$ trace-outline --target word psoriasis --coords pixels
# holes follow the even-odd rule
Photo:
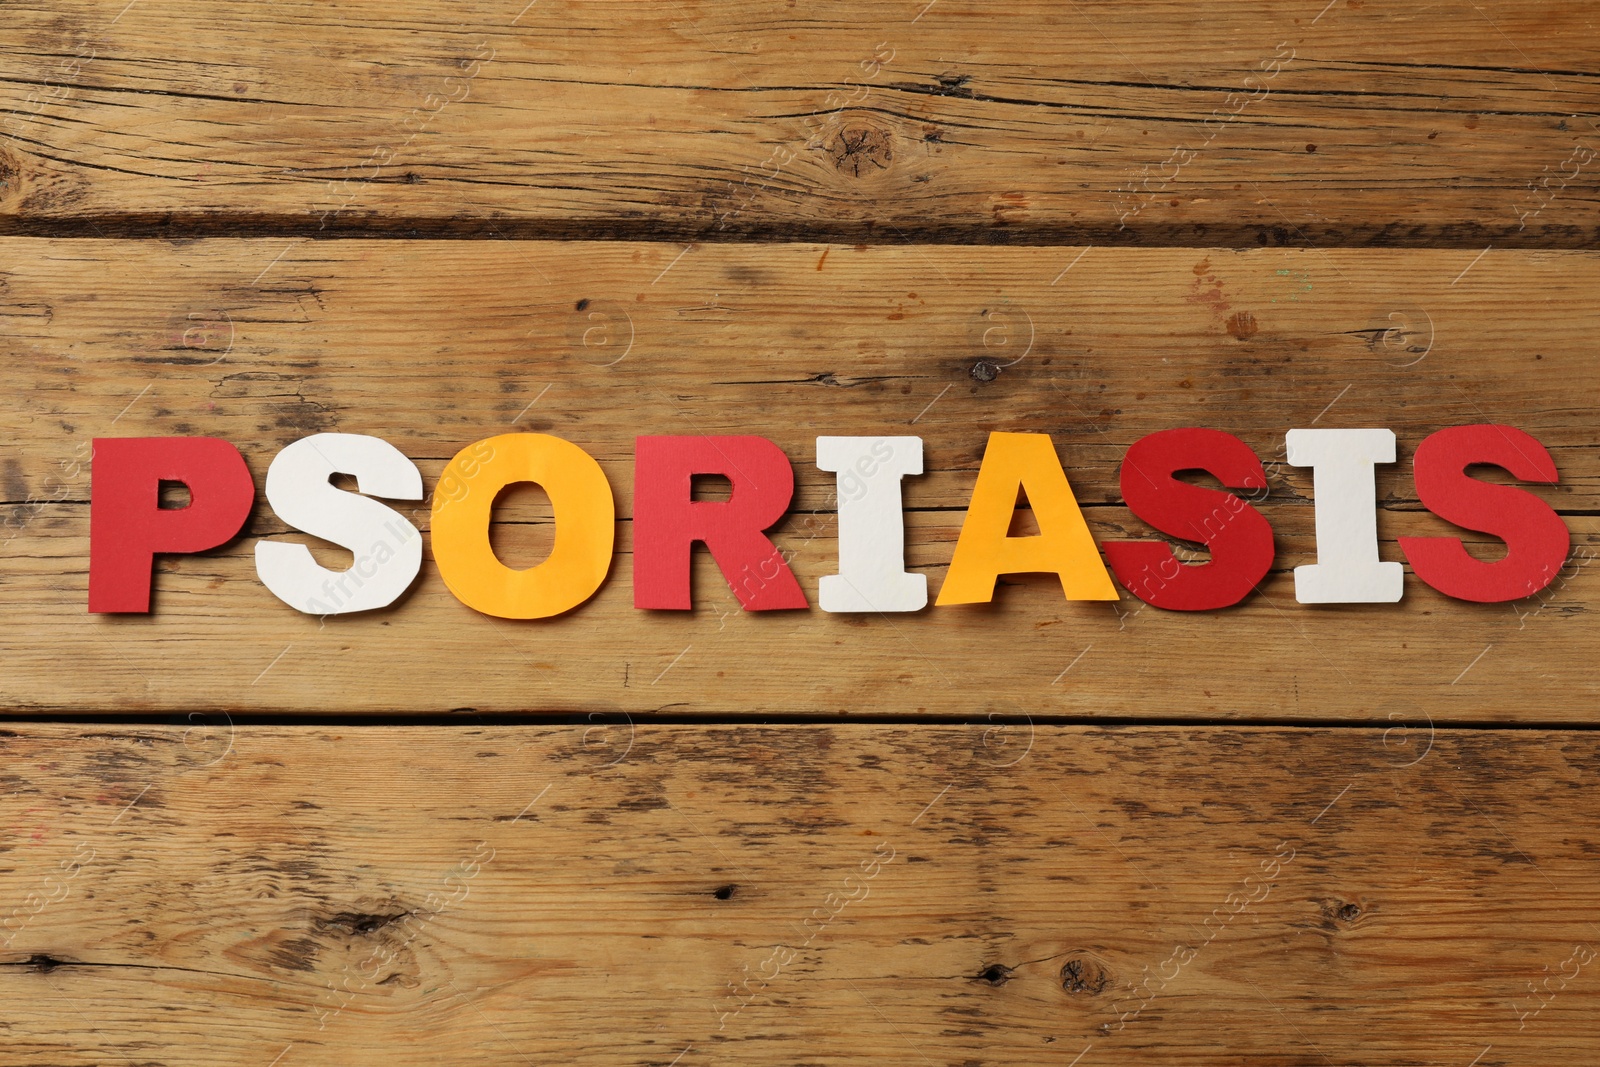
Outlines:
[[[1097,549],[1048,434],[991,433],[937,605],[988,603],[1002,574],[1054,573],[1068,600],[1116,600],[1112,578],[1149,605],[1176,611],[1214,610],[1238,603],[1267,576],[1275,556],[1273,528],[1247,497],[1182,481],[1180,472],[1203,472],[1259,501],[1267,492],[1266,470],[1248,444],[1222,431],[1186,427],[1153,433],[1130,446],[1119,473],[1122,496],[1134,515],[1165,535],[1206,546],[1209,561],[1182,563],[1165,541],[1110,541]],[[463,603],[490,616],[522,619],[551,618],[582,604],[598,590],[611,568],[616,516],[612,489],[595,458],[565,439],[521,432],[488,438],[463,449],[448,463],[431,497],[433,555],[447,588]],[[772,442],[759,436],[640,436],[636,441],[633,593],[637,609],[690,610],[693,546],[704,544],[746,611],[809,607],[785,555],[766,534],[789,510],[795,481],[789,458]],[[274,595],[299,612],[321,615],[373,610],[393,604],[417,578],[422,562],[422,534],[404,517],[378,500],[422,501],[422,474],[395,446],[373,436],[323,432],[294,442],[275,455],[266,474],[265,497],[279,520],[351,551],[355,562],[343,571],[321,567],[303,544],[262,538],[254,555],[259,578]],[[92,483],[89,612],[149,612],[154,556],[210,550],[237,536],[251,511],[256,487],[240,452],[225,440],[200,437],[95,439]],[[1418,578],[1448,596],[1476,602],[1512,601],[1548,586],[1567,556],[1571,536],[1560,515],[1528,491],[1469,477],[1472,465],[1496,465],[1525,483],[1556,484],[1559,475],[1547,450],[1531,436],[1507,425],[1444,428],[1421,441],[1413,458],[1415,485],[1421,503],[1441,519],[1503,540],[1504,558],[1479,561],[1454,537],[1400,537],[1398,543]],[[817,437],[816,466],[837,476],[838,572],[820,579],[818,605],[827,612],[909,612],[927,606],[927,578],[905,571],[902,480],[924,471],[920,437]],[[1296,599],[1304,603],[1397,602],[1403,593],[1403,564],[1378,559],[1375,465],[1395,462],[1396,436],[1388,429],[1292,429],[1287,433],[1287,463],[1312,469],[1317,562],[1294,568]],[[535,567],[514,570],[496,558],[489,537],[494,501],[502,489],[521,482],[542,486],[554,511],[554,549]],[[725,477],[732,489],[726,501],[694,500],[693,479],[710,475]],[[1010,524],[1022,493],[1031,506],[1038,533],[1013,537]],[[167,509],[160,504],[162,482],[181,482],[191,493],[188,506]],[[357,493],[334,486],[334,475],[354,477]]]

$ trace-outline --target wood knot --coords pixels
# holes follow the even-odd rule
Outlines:
[[[20,191],[20,169],[15,157],[3,148],[0,148],[0,202],[4,202]]]
[[[887,130],[861,122],[854,122],[843,127],[828,144],[827,149],[837,169],[858,179],[875,171],[888,169],[893,159],[892,136]]]
[[[1351,926],[1364,914],[1364,910],[1358,902],[1335,900],[1321,902],[1320,909],[1323,920],[1323,928],[1332,931]]]
[[[1087,956],[1075,956],[1064,963],[1061,969],[1062,990],[1071,995],[1096,996],[1103,992],[1111,982],[1111,976],[1103,964],[1096,960]]]
[[[360,912],[342,912],[317,920],[317,924],[325,928],[337,928],[356,936],[366,936],[408,917],[411,912],[401,912],[397,914],[387,914]]]
[[[1001,986],[1011,979],[1013,969],[1001,964],[995,963],[985,968],[976,976],[977,980],[982,981],[992,986]]]

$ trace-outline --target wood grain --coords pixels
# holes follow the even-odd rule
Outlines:
[[[1375,253],[1046,250],[412,242],[100,242],[9,239],[5,350],[16,384],[0,400],[9,517],[1,574],[15,615],[0,698],[13,713],[198,709],[317,712],[578,711],[773,714],[799,713],[1292,718],[1376,723],[1399,707],[1447,721],[1588,722],[1597,695],[1592,557],[1600,550],[1600,462],[1591,421],[1593,301],[1600,259],[1581,253]],[[1064,603],[1053,578],[1010,578],[994,605],[868,618],[805,612],[743,614],[708,556],[697,561],[695,612],[642,612],[631,608],[631,459],[635,433],[757,433],[773,438],[792,458],[799,485],[794,511],[776,533],[814,604],[817,579],[836,565],[831,478],[813,467],[816,434],[921,433],[930,473],[907,483],[908,560],[939,588],[989,430],[1051,433],[1098,539],[1155,536],[1121,506],[1116,474],[1126,447],[1148,432],[1190,424],[1238,433],[1268,464],[1273,489],[1261,506],[1279,536],[1275,574],[1243,606],[1198,617],[1121,604]],[[518,624],[477,614],[453,599],[429,560],[412,594],[388,611],[321,620],[289,610],[254,578],[254,538],[285,533],[263,500],[241,538],[218,552],[161,562],[153,616],[111,617],[86,613],[88,441],[95,436],[203,434],[235,441],[261,482],[273,453],[320,429],[378,434],[418,461],[430,491],[448,457],[479,438],[519,430],[557,433],[598,457],[618,498],[618,553],[609,582],[587,605],[560,619]],[[1557,457],[1563,484],[1535,490],[1566,515],[1574,556],[1548,591],[1512,605],[1449,601],[1410,576],[1400,605],[1298,606],[1289,570],[1314,560],[1310,477],[1281,463],[1283,434],[1294,426],[1392,426],[1403,460],[1379,476],[1381,554],[1400,560],[1396,535],[1457,532],[1415,502],[1410,450],[1439,427],[1501,421],[1534,433]],[[534,492],[500,508],[495,540],[513,565],[532,566],[550,546],[549,507]],[[1498,542],[1467,536],[1490,559]]]
[[[1346,1067],[1592,1063],[1600,1049],[1595,680],[1600,451],[1594,432],[1600,45],[1584,4],[1250,0],[1247,4],[678,0],[259,3],[17,0],[0,14],[0,602],[7,611],[0,692],[0,1060],[9,1065],[800,1064]],[[632,442],[637,433],[762,433],[796,465],[796,509],[776,532],[811,600],[836,559],[833,480],[812,465],[817,434],[921,434],[929,472],[906,483],[909,565],[941,583],[988,431],[1051,433],[1098,541],[1155,536],[1122,505],[1116,471],[1144,433],[1189,424],[1235,432],[1267,462],[1277,563],[1241,608],[1196,617],[1119,604],[1064,604],[1052,579],[1010,578],[993,606],[882,617],[742,613],[708,558],[696,560],[694,613],[632,610]],[[597,456],[618,497],[617,560],[599,595],[562,620],[518,624],[478,615],[448,595],[430,555],[412,592],[387,612],[317,620],[280,605],[254,577],[255,540],[290,534],[263,501],[230,546],[160,563],[154,616],[91,617],[85,606],[91,438],[199,433],[236,442],[259,483],[278,448],[318,430],[379,434],[417,460],[430,490],[453,452],[482,437],[519,430],[560,434]],[[1537,489],[1573,530],[1573,556],[1548,591],[1510,606],[1451,602],[1410,576],[1400,605],[1299,607],[1289,571],[1314,559],[1311,479],[1281,460],[1294,426],[1391,426],[1402,461],[1378,474],[1380,554],[1400,561],[1397,536],[1458,533],[1418,504],[1409,460],[1434,429],[1511,422],[1550,447],[1563,482]],[[508,562],[531,566],[552,543],[549,502],[527,489],[497,504],[492,540]]]
[[[0,1016],[9,1064],[198,1064],[737,1063],[1126,1064],[1389,1064],[1579,1062],[1600,1047],[1596,970],[1595,737],[1571,732],[1144,728],[633,726],[614,718],[546,728],[230,728],[220,719],[181,728],[22,726],[3,737],[6,838],[0,867]]]
[[[1068,4],[1028,0],[999,7],[938,0],[772,2],[464,0],[410,13],[376,2],[219,4],[73,0],[9,3],[0,61],[0,232],[154,235],[388,232],[538,237],[728,238],[1301,245],[1587,246],[1595,235],[1599,48],[1587,8],[1554,0],[1513,4],[1260,0],[1205,9],[1172,0]]]

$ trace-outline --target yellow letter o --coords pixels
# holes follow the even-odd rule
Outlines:
[[[598,590],[610,569],[615,533],[615,503],[608,481],[596,460],[578,446],[552,435],[524,433],[495,436],[465,447],[449,462],[438,483],[452,485],[452,492],[442,497],[435,491],[432,512],[432,551],[447,588],[464,604],[484,614],[503,618],[528,619],[552,617],[582,604]],[[524,571],[507,567],[494,554],[489,537],[493,503],[503,487],[522,482],[537,483],[551,500],[555,524],[554,549],[543,562]]]

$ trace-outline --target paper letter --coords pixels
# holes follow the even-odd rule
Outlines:
[[[1120,473],[1121,494],[1133,513],[1163,534],[1207,545],[1213,558],[1207,563],[1180,565],[1170,547],[1162,542],[1107,542],[1101,547],[1119,581],[1143,601],[1168,610],[1197,611],[1236,605],[1268,574],[1274,557],[1273,531],[1261,513],[1237,496],[1181,481],[1172,476],[1178,471],[1204,470],[1232,489],[1266,489],[1265,473],[1256,454],[1238,438],[1218,430],[1190,428],[1157,432],[1138,440],[1127,452]]]
[[[1535,438],[1513,427],[1501,425],[1474,425],[1446,428],[1429,436],[1417,448],[1414,459],[1414,476],[1419,499],[1433,513],[1457,526],[1492,534],[1507,543],[1507,556],[1494,562],[1481,562],[1468,554],[1457,537],[1403,537],[1398,540],[1417,576],[1447,596],[1475,602],[1505,602],[1533,595],[1548,586],[1561,569],[1570,548],[1570,534],[1562,518],[1542,500],[1523,489],[1478,481],[1465,472],[1473,464],[1493,464],[1524,481],[1555,485],[1560,477],[1547,450]]]
[[[1104,567],[1048,434],[991,432],[969,507],[947,575],[936,602],[940,605],[991,602],[999,575],[1016,573],[1057,573],[1067,600],[1118,600],[1118,595]],[[1011,538],[1008,533],[1020,490],[1027,494],[1040,534]]]
[[[927,576],[904,571],[905,537],[901,485],[902,476],[923,473],[921,437],[819,437],[816,441],[818,469],[837,473],[839,574],[821,577],[819,588],[819,606],[826,612],[900,612],[921,610],[927,603]]]
[[[368,497],[418,501],[424,496],[421,475],[413,462],[387,441],[372,436],[322,432],[291,443],[275,456],[266,475],[265,495],[276,516],[290,526],[348,549],[355,556],[351,567],[342,571],[321,567],[304,544],[263,539],[256,546],[256,574],[273,594],[298,611],[310,614],[339,614],[384,608],[397,600],[418,576],[422,560],[422,536],[402,515]],[[359,495],[336,488],[329,481],[334,474],[355,476]]]
[[[1296,600],[1302,603],[1370,603],[1399,601],[1403,594],[1404,567],[1398,562],[1379,562],[1377,546],[1375,464],[1395,462],[1395,435],[1388,429],[1291,429],[1286,436],[1288,464],[1313,467],[1313,477],[1317,564],[1295,567]]]
[[[559,615],[583,603],[598,590],[610,569],[615,531],[615,504],[609,484],[599,464],[578,446],[551,435],[525,433],[494,436],[460,450],[447,466],[433,494],[432,529],[434,557],[447,587],[462,603],[482,613],[502,618],[533,619]],[[507,567],[494,555],[489,536],[494,500],[503,488],[522,482],[536,483],[547,493],[554,512],[555,540],[549,558],[524,571]]]
[[[254,498],[254,483],[241,454],[233,445],[220,439],[200,437],[94,439],[91,497],[91,536],[88,611],[95,613],[149,612],[153,558],[157,553],[194,553],[222,545],[238,533],[250,513]],[[190,490],[189,505],[168,510],[159,506],[161,481],[181,482]]]
[[[793,494],[793,471],[785,454],[772,441],[756,436],[642,436],[637,438],[634,513],[634,602],[637,609],[691,609],[691,557],[694,542],[704,543],[746,611],[806,608],[808,603],[785,559],[763,532],[785,515]],[[731,491],[728,501],[693,501],[692,478],[696,475],[717,474],[729,479]]]

